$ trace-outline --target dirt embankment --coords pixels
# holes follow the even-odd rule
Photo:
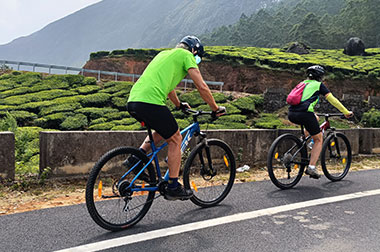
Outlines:
[[[296,74],[291,72],[267,69],[254,66],[238,65],[233,65],[228,63],[218,62],[207,62],[206,60],[200,64],[200,69],[205,80],[212,81],[220,81],[224,82],[223,90],[251,93],[263,93],[268,88],[282,88],[288,91],[305,77],[301,74]],[[127,73],[142,74],[144,70],[151,60],[139,59],[132,57],[121,57],[117,58],[107,58],[95,59],[88,61],[83,68],[90,69]],[[346,79],[342,80],[328,80],[325,82],[328,87],[338,98],[345,94],[363,95],[366,99],[369,95],[380,95],[380,81],[367,79],[361,80],[357,79],[355,80]],[[90,73],[86,75],[91,77]],[[101,78],[107,78],[106,75]],[[96,74],[92,76],[97,77]],[[108,78],[114,78],[109,76]]]

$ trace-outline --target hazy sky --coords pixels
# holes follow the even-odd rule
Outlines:
[[[12,41],[12,40],[21,36],[26,36],[45,27],[47,24],[64,17],[87,6],[102,1],[100,0],[0,0],[0,45],[5,44]]]

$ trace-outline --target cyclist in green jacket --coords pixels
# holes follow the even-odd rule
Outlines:
[[[181,103],[176,94],[174,89],[187,74],[190,76],[204,101],[209,105],[215,116],[219,116],[225,113],[225,108],[217,106],[209,88],[203,79],[197,65],[199,64],[204,53],[204,49],[199,39],[194,36],[185,36],[174,49],[163,51],[158,54],[149,64],[137,82],[132,87],[128,101],[127,108],[130,114],[139,121],[142,121],[154,129],[153,136],[154,142],[157,143],[164,139],[168,144],[168,155],[169,183],[165,193],[166,199],[173,200],[181,199],[182,200],[189,199],[193,194],[191,190],[185,190],[178,181],[181,159],[181,149],[180,147],[182,139],[177,123],[172,114],[166,106],[167,97],[171,100],[178,109],[191,108],[187,103]],[[145,153],[150,150],[149,138],[147,137],[140,147],[140,150]],[[131,156],[126,160],[125,165],[130,167],[138,161],[137,157]],[[147,174],[142,173],[141,179],[148,181],[149,179]],[[136,174],[139,170],[134,169]]]
[[[316,164],[322,148],[323,136],[319,126],[318,119],[314,112],[314,107],[319,100],[319,95],[323,95],[328,101],[348,118],[352,116],[352,112],[347,110],[333,95],[322,82],[325,72],[324,68],[318,65],[307,68],[307,80],[304,81],[306,85],[303,91],[301,102],[299,105],[291,106],[289,108],[288,118],[292,122],[304,126],[306,130],[311,136],[314,142],[311,152],[310,161],[305,173],[316,179],[320,178],[316,168]]]

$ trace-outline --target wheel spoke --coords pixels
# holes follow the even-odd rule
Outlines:
[[[194,203],[203,207],[207,207],[215,205],[222,201],[228,194],[233,184],[235,176],[235,161],[232,152],[224,142],[217,140],[210,140],[206,147],[203,145],[199,145],[191,152],[187,161],[186,162],[184,170],[184,184],[186,188],[192,188],[194,195],[191,199]]]
[[[323,171],[326,177],[332,181],[336,181],[340,180],[346,176],[350,167],[351,163],[351,148],[348,139],[341,133],[336,133],[337,136],[331,135],[326,139],[322,149],[321,158],[321,163]]]
[[[147,184],[143,180],[137,179],[131,184],[135,176],[133,172],[128,172],[129,167],[126,167],[125,162],[131,155],[141,155],[137,149],[124,147],[115,149],[104,155],[96,164],[90,174],[86,189],[86,204],[90,214],[96,223],[105,228],[111,230],[119,230],[134,225],[143,218],[151,205],[154,198],[154,192],[143,191]],[[150,178],[154,181],[154,172],[152,166],[147,166],[143,173],[149,174]],[[148,162],[146,156],[140,156],[145,161],[141,161],[144,165]],[[140,191],[133,191],[133,187],[139,190]]]
[[[272,145],[268,154],[268,159],[267,163],[268,171],[270,177],[273,183],[277,186],[282,189],[287,189],[292,187],[297,184],[301,177],[304,169],[304,165],[302,165],[302,161],[306,158],[306,151],[302,149],[301,142],[294,136],[289,134],[285,134],[276,139]]]

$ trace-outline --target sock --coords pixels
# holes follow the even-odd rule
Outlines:
[[[316,170],[316,166],[313,165],[309,165],[309,168],[314,170],[315,168]]]
[[[169,189],[173,189],[177,187],[178,185],[178,178],[169,178],[168,183],[168,187]]]
[[[145,154],[146,154],[146,151],[144,149],[140,148],[138,149]]]

